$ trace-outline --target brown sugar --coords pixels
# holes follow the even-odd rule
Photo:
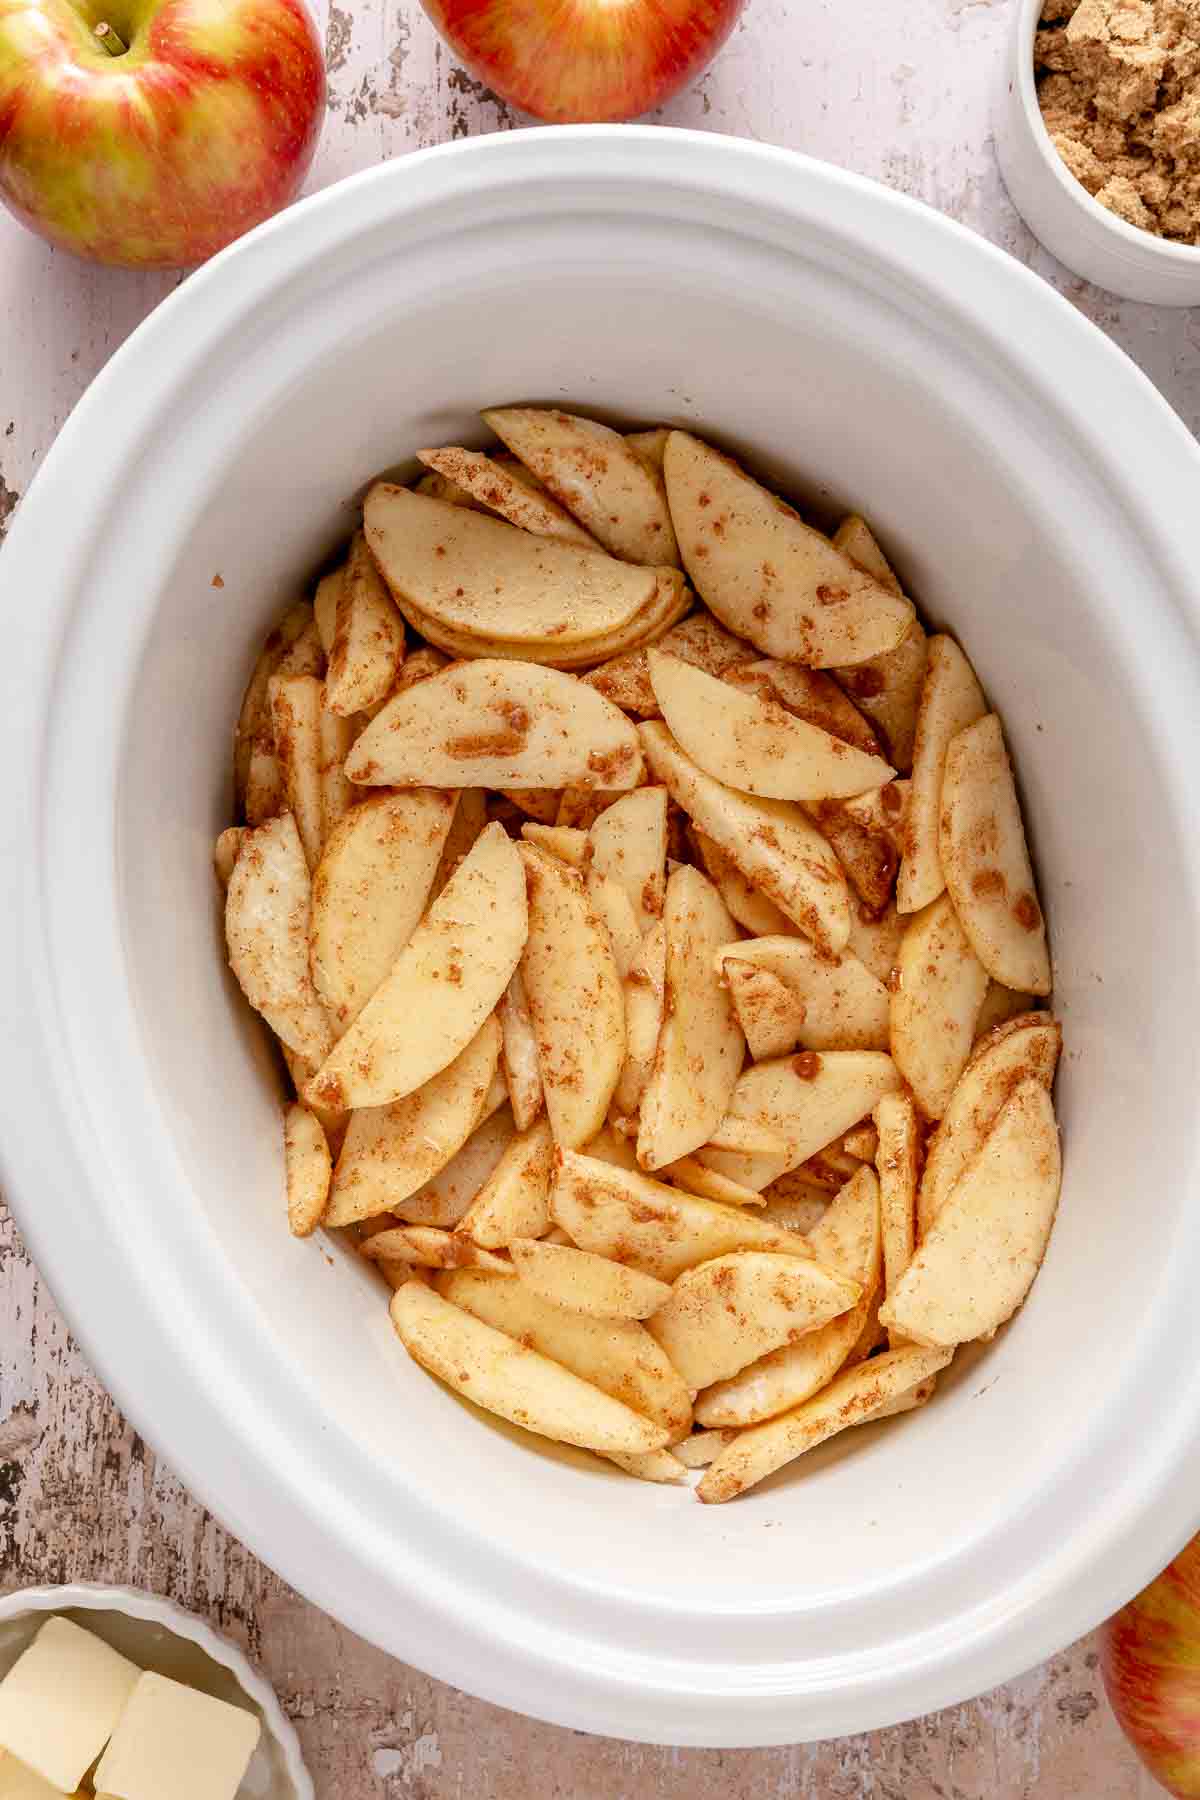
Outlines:
[[[1070,172],[1099,202],[1128,223],[1178,243],[1200,244],[1200,0],[1045,0],[1034,52],[1040,105],[1050,136]]]

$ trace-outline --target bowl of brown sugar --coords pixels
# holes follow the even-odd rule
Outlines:
[[[1200,305],[1200,0],[1019,0],[1007,78],[996,117],[997,154],[1011,199],[1041,242],[1070,269],[1125,298],[1165,305]]]

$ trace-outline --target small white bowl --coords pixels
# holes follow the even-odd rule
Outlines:
[[[314,1786],[303,1762],[298,1738],[271,1688],[256,1674],[243,1654],[200,1619],[162,1598],[137,1589],[89,1584],[27,1588],[0,1598],[0,1679],[16,1662],[49,1614],[63,1615],[94,1633],[139,1666],[180,1681],[232,1704],[246,1704],[261,1722],[262,1735],[238,1792],[238,1800],[314,1800]]]
[[[1127,223],[1101,205],[1069,171],[1049,136],[1040,108],[1034,74],[1033,46],[1043,0],[1018,0],[1005,82],[996,110],[994,125],[998,164],[1014,205],[1045,247],[1074,272],[1126,299],[1168,306],[1200,305],[1200,248],[1168,241]]]

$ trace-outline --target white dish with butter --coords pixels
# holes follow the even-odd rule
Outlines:
[[[0,669],[0,973],[8,1024],[0,1109],[4,1186],[31,1251],[117,1401],[217,1516],[306,1595],[395,1654],[498,1703],[618,1737],[731,1745],[827,1737],[910,1717],[1010,1678],[1092,1626],[1160,1569],[1194,1528],[1200,1477],[1200,1389],[1176,1374],[1200,1363],[1194,995],[1200,986],[1200,838],[1195,830],[1200,634],[1191,536],[1200,452],[1160,397],[1112,343],[1030,272],[952,222],[883,188],[795,156],[706,134],[567,128],[496,136],[402,158],[298,205],[190,278],[113,359],[73,416],[16,514],[0,559],[0,589],[23,597]],[[1055,988],[1072,1052],[1059,1079],[1067,1168],[1051,1250],[1025,1311],[896,1433],[871,1426],[725,1508],[698,1507],[689,1490],[639,1488],[581,1455],[535,1450],[423,1377],[394,1337],[373,1274],[332,1247],[286,1239],[278,1115],[261,1037],[220,968],[224,954],[210,846],[228,814],[227,734],[260,637],[350,528],[361,487],[408,445],[478,442],[477,405],[496,395],[708,432],[826,520],[861,506],[927,616],[960,635],[1010,734],[1057,959]]]
[[[206,1791],[228,1791],[228,1767],[242,1767],[249,1745],[254,1745],[236,1800],[313,1800],[314,1793],[297,1738],[276,1697],[240,1651],[200,1619],[160,1597],[136,1589],[78,1584],[21,1590],[0,1599],[0,1746],[11,1736],[30,1762],[39,1761],[52,1786],[15,1768],[0,1748],[0,1798],[34,1800],[81,1779],[103,1749],[95,1774],[96,1792],[135,1793],[149,1780],[155,1794],[164,1792],[160,1768],[170,1767],[172,1752],[196,1716],[208,1755],[193,1755],[178,1790],[193,1800],[205,1800]],[[28,1674],[6,1711],[5,1679],[19,1662]],[[45,1633],[48,1621],[65,1621],[81,1630]],[[239,1728],[233,1709],[248,1722]]]

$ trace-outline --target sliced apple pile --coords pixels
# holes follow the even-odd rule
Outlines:
[[[283,1109],[280,1209],[296,1237],[332,1230],[390,1296],[392,1325],[411,1356],[461,1395],[532,1433],[591,1450],[635,1478],[724,1502],[848,1428],[926,1407],[959,1343],[992,1337],[1023,1303],[1045,1254],[1058,1201],[1061,1157],[1051,1094],[1063,1033],[1039,1002],[1052,986],[1046,929],[1004,732],[960,646],[924,629],[872,531],[854,514],[829,539],[730,459],[692,435],[663,427],[624,435],[578,415],[523,405],[484,413],[499,447],[432,446],[413,488],[380,480],[367,492],[362,528],[265,641],[243,694],[234,740],[235,819],[214,846],[230,965],[245,996],[271,1027],[296,1096]]]

